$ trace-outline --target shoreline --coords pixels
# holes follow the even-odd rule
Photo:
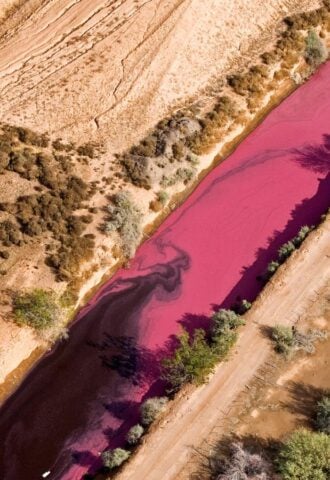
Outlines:
[[[270,97],[269,101],[259,110],[238,135],[231,140],[217,143],[211,152],[218,150],[218,153],[212,154],[213,159],[208,166],[200,171],[192,183],[183,191],[173,195],[163,212],[159,213],[153,221],[145,225],[143,231],[143,236],[138,248],[155,233],[160,226],[171,213],[177,208],[181,206],[199,185],[208,174],[217,166],[226,160],[251,133],[264,121],[267,116],[302,85],[297,85],[291,79],[287,79],[279,92],[275,92]],[[50,346],[40,346],[35,349],[13,370],[8,373],[4,381],[0,385],[0,406],[13,394],[28,374],[32,371],[47,352],[54,348],[55,343]],[[117,273],[120,268],[125,267],[126,262],[123,258],[119,258],[119,260],[109,269],[109,273],[102,276],[100,281],[96,283],[80,298],[67,324],[68,329],[78,320],[77,317],[82,309],[86,307],[88,303],[99,290]]]
[[[271,311],[283,324],[291,326],[300,321],[300,316],[297,317],[297,307],[293,302],[287,311],[286,304],[290,302],[285,296],[280,309],[276,311],[276,304],[272,298],[282,296],[282,290],[290,291],[290,277],[299,276],[297,270],[306,270],[306,264],[312,264],[312,256],[319,255],[320,245],[327,244],[325,240],[329,235],[330,217],[328,213],[326,219],[317,226],[299,248],[281,266],[265,286],[261,289],[250,310],[245,313],[246,325],[240,328],[238,340],[226,360],[220,361],[203,385],[186,384],[171,401],[167,410],[153,424],[129,459],[118,472],[112,473],[111,477],[120,480],[129,480],[132,474],[147,473],[146,479],[156,480],[157,468],[162,472],[161,476],[164,480],[181,479],[184,467],[192,456],[192,451],[199,448],[199,441],[204,442],[215,430],[214,425],[221,425],[236,407],[236,401],[243,391],[243,387],[250,384],[273,352],[273,346],[261,331],[260,327],[273,325],[265,313]],[[301,304],[310,307],[329,280],[329,267],[324,263],[317,285],[303,291],[305,287],[299,286],[297,295]],[[174,466],[165,471],[166,457],[170,458],[173,453],[170,446],[176,442],[167,443],[172,431],[175,431],[181,449],[176,448],[174,453],[178,461],[170,464]],[[229,382],[230,375],[238,376],[243,367],[239,359],[243,348],[250,351],[248,355],[245,353],[246,364],[244,368],[245,382],[238,378],[232,389]],[[148,463],[155,467],[153,455],[162,448],[165,453],[160,463],[155,470],[149,470]],[[265,347],[260,353],[252,346],[254,342],[262,343]],[[197,429],[193,426],[201,421],[203,417],[206,425]],[[198,442],[192,443],[192,438],[197,438]],[[219,426],[215,429],[219,436]],[[222,397],[217,396],[221,389]],[[285,310],[287,315],[281,315]]]

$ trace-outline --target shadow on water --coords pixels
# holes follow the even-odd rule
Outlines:
[[[319,145],[309,145],[299,149],[292,149],[293,156],[292,160],[305,168],[317,173],[323,174],[327,174],[330,170],[330,134],[323,134],[323,143]]]
[[[311,199],[305,199],[295,207],[291,213],[291,217],[285,227],[283,231],[275,231],[272,236],[268,240],[266,248],[261,248],[256,251],[254,263],[249,266],[243,268],[240,280],[221,303],[212,305],[214,310],[221,308],[229,308],[244,298],[245,300],[254,301],[261,287],[257,280],[259,276],[263,274],[268,263],[277,258],[278,250],[280,246],[295,236],[303,225],[314,225],[319,222],[321,215],[325,213],[330,204],[330,172],[326,177],[319,180],[319,185],[316,193]]]
[[[2,407],[0,419],[0,437],[6,439],[0,450],[0,471],[5,480],[16,480],[21,478],[34,480],[41,478],[41,474],[50,469],[55,473],[51,475],[51,480],[60,478],[67,466],[72,463],[70,448],[81,436],[84,432],[98,428],[98,423],[105,411],[104,404],[121,401],[131,392],[132,385],[141,385],[146,381],[155,390],[158,359],[159,352],[153,353],[138,347],[139,323],[144,306],[148,304],[153,295],[159,295],[164,301],[175,298],[180,287],[182,272],[189,267],[189,256],[179,251],[177,256],[166,264],[156,265],[153,271],[127,280],[118,279],[119,291],[114,288],[100,299],[81,319],[72,326],[69,340],[56,346],[50,354],[46,355],[34,370],[29,374],[20,387],[7,401]],[[170,348],[171,340],[163,348]],[[127,419],[132,414],[128,408]],[[66,452],[62,451],[64,444]]]

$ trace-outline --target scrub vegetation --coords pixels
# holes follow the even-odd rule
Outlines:
[[[141,424],[137,424],[132,427],[131,427],[126,436],[127,443],[130,445],[134,445],[138,444],[140,440],[144,433],[144,429]]]
[[[231,480],[238,479],[245,480],[252,479],[265,480],[273,478],[278,478],[282,480],[328,480],[330,472],[330,438],[329,433],[323,430],[323,418],[329,419],[329,397],[325,396],[315,407],[318,415],[320,411],[322,418],[321,427],[316,423],[316,432],[303,428],[298,428],[280,442],[274,442],[270,439],[260,439],[256,436],[251,443],[251,438],[244,438],[226,439],[218,444],[213,451],[209,460],[212,472],[210,476],[201,477],[216,480]]]
[[[277,460],[278,470],[284,480],[328,480],[330,472],[330,436],[321,432],[313,432],[303,429],[293,433],[284,443],[281,449]]]
[[[326,435],[330,435],[330,395],[325,395],[317,404],[316,413],[316,417],[315,424],[318,431],[328,434]]]
[[[207,332],[203,329],[196,329],[191,336],[185,329],[177,338],[178,344],[171,356],[164,359],[162,363],[163,367],[163,377],[169,385],[169,392],[177,392],[184,384],[191,383],[200,384],[204,382],[209,374],[212,373],[217,363],[225,358],[237,339],[237,331],[238,327],[244,324],[243,318],[231,310],[221,309],[212,315],[211,322],[210,332]]]
[[[263,276],[263,280],[268,281],[275,273],[281,264],[283,264],[292,254],[296,249],[299,249],[302,244],[307,237],[310,233],[315,227],[313,226],[304,226],[300,228],[300,229],[297,235],[292,239],[285,243],[279,248],[278,252],[278,256],[276,260],[273,260],[268,264],[266,273]],[[321,220],[322,223],[322,217]]]
[[[0,136],[0,173],[14,172],[23,179],[33,182],[35,193],[19,196],[14,203],[4,202],[0,203],[0,210],[8,216],[0,222],[0,240],[4,246],[9,247],[15,246],[20,247],[30,242],[33,237],[42,237],[48,251],[46,262],[55,272],[58,281],[69,281],[78,273],[81,263],[91,257],[94,246],[94,239],[89,235],[82,235],[86,227],[92,221],[93,217],[88,211],[84,214],[75,213],[89,207],[84,203],[89,201],[95,192],[94,186],[88,184],[74,173],[77,157],[72,145],[59,144],[66,149],[65,154],[57,154],[60,145],[56,144],[57,150],[51,149],[48,137],[43,134],[38,134],[27,129],[13,127],[8,125],[2,125]]]
[[[150,189],[158,183],[166,188],[181,182],[188,184],[194,177],[194,164],[200,155],[207,153],[226,133],[235,124],[245,124],[248,119],[261,105],[266,94],[275,88],[284,80],[295,76],[298,71],[302,73],[301,81],[308,77],[318,66],[328,58],[328,51],[321,37],[330,29],[330,5],[325,0],[322,7],[313,11],[295,15],[285,18],[284,27],[273,49],[261,54],[259,62],[241,71],[230,74],[220,89],[213,96],[213,100],[206,103],[205,107],[193,105],[175,112],[173,116],[163,120],[137,145],[118,157],[128,181],[142,188]],[[305,60],[304,68],[294,71]],[[246,103],[246,108],[242,107],[242,101]]]
[[[110,470],[111,470],[118,467],[124,463],[129,457],[131,453],[127,450],[121,448],[117,448],[112,450],[107,450],[102,453],[102,459],[104,466]]]
[[[122,249],[124,254],[127,258],[131,258],[133,256],[142,236],[142,228],[141,224],[142,218],[142,214],[138,207],[135,204],[132,195],[128,192],[123,191],[114,195],[112,199],[112,203],[107,206],[107,210],[109,214],[109,218],[105,224],[104,229],[107,234],[115,231],[119,234],[122,245]]]
[[[277,352],[282,354],[288,356],[300,350],[302,350],[308,353],[313,353],[315,349],[314,343],[318,340],[324,339],[327,337],[326,332],[319,330],[310,330],[306,333],[301,333],[298,329],[289,327],[282,325],[277,325],[272,328],[271,337],[275,344],[275,348]]]
[[[141,422],[144,427],[148,426],[152,424],[157,418],[161,413],[165,411],[168,401],[168,397],[151,397],[143,402],[140,409],[141,415]]]
[[[47,291],[40,289],[36,289],[32,291],[24,293],[16,294],[13,301],[13,309],[16,323],[19,325],[27,325],[38,331],[46,329],[53,326],[59,319],[61,312],[55,296],[53,292]]]

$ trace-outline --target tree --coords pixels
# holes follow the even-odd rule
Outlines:
[[[217,356],[218,359],[224,358],[228,353],[231,347],[233,346],[237,339],[237,335],[236,331],[238,327],[245,324],[243,318],[238,314],[231,310],[221,309],[212,315],[211,322],[211,337],[213,345],[212,346],[213,351]]]
[[[306,38],[306,46],[305,57],[306,61],[312,68],[316,68],[327,59],[328,55],[327,49],[324,44],[315,30],[310,30]]]
[[[288,355],[294,345],[294,333],[292,328],[282,325],[277,325],[272,328],[271,338],[275,343],[275,348],[278,353],[282,353]]]
[[[330,435],[330,396],[324,396],[321,400],[317,405],[316,414],[316,425],[318,430],[327,434]]]
[[[164,359],[162,363],[163,371],[163,377],[171,386],[173,391],[177,391],[181,386],[187,383],[192,382],[199,384],[203,383],[207,375],[212,372],[218,356],[216,352],[210,347],[206,339],[206,332],[202,329],[196,329],[191,339],[188,332],[184,330],[182,334],[177,337],[179,344],[171,356]]]
[[[104,466],[110,469],[112,469],[118,467],[124,463],[129,457],[130,456],[130,452],[124,449],[118,448],[116,448],[116,449],[104,451],[101,456]]]
[[[143,426],[148,426],[155,421],[155,420],[165,409],[168,402],[168,397],[152,397],[143,402],[140,408],[141,414],[141,422]]]
[[[135,424],[137,425],[132,426],[128,432],[126,436],[126,441],[127,439],[128,444],[132,445],[136,445],[138,443],[144,432],[144,428],[139,424]]]
[[[56,298],[54,292],[41,289],[35,289],[29,292],[20,293],[15,296],[13,302],[13,310],[16,323],[20,325],[27,325],[37,330],[43,330],[53,326],[60,317],[60,309],[56,301]]]
[[[324,433],[317,433],[302,429],[294,432],[284,444],[278,456],[278,469],[284,480],[327,480],[330,473],[330,437]]]

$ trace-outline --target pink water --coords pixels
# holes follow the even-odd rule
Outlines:
[[[329,62],[315,76],[280,105],[237,149],[225,162],[212,171],[183,205],[166,220],[153,237],[140,248],[129,269],[120,271],[102,288],[79,314],[79,319],[72,328],[70,341],[57,347],[32,373],[17,392],[1,410],[0,435],[6,439],[4,451],[0,456],[0,466],[6,480],[36,480],[44,470],[52,470],[51,479],[77,480],[97,461],[98,452],[109,446],[122,445],[124,432],[138,419],[138,406],[144,395],[161,394],[163,386],[157,380],[159,359],[170,344],[171,336],[179,331],[181,325],[193,328],[209,323],[207,317],[216,306],[230,307],[238,298],[254,299],[261,287],[255,277],[263,273],[268,262],[275,257],[279,246],[297,233],[302,225],[315,223],[330,204],[330,135],[330,98],[328,94],[330,67]],[[24,450],[30,444],[28,467]],[[52,446],[44,446],[46,438],[53,442]]]

